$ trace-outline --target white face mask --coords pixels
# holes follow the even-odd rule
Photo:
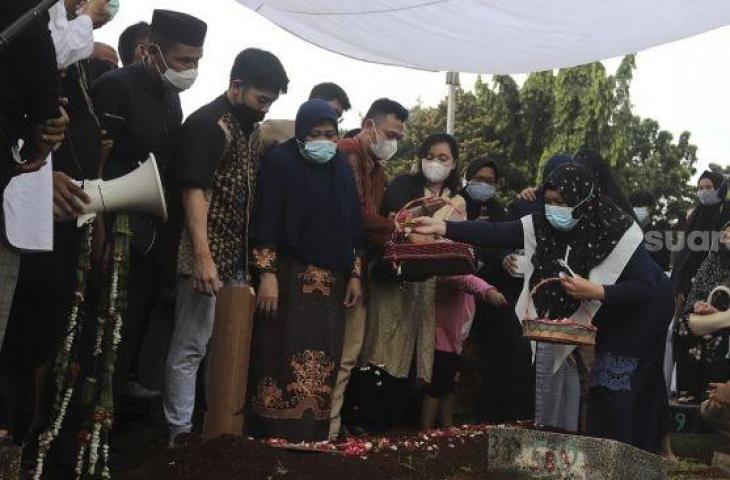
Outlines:
[[[158,50],[165,66],[165,72],[161,74],[163,81],[175,89],[179,92],[186,90],[192,87],[197,78],[198,73],[197,69],[191,69],[179,72],[168,67],[159,46],[154,45]]]
[[[198,74],[197,69],[191,69],[180,72],[168,68],[163,75],[164,80],[179,92],[186,90],[192,87],[192,86],[196,80]]]
[[[452,169],[440,162],[426,159],[422,159],[422,172],[427,180],[432,183],[441,183],[447,179]]]
[[[398,141],[394,139],[381,138],[378,134],[376,127],[375,132],[376,140],[371,143],[371,149],[375,156],[377,157],[382,161],[386,161],[393,157],[397,151],[398,147]]]

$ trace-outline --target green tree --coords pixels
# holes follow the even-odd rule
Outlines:
[[[501,198],[508,199],[523,187],[537,184],[542,163],[553,154],[574,152],[583,145],[598,150],[612,168],[621,186],[629,193],[636,190],[650,190],[660,199],[665,217],[678,219],[691,203],[694,187],[688,183],[695,170],[698,149],[690,143],[690,132],[683,132],[676,140],[654,120],[639,117],[633,113],[630,87],[636,65],[635,56],[625,56],[614,75],[608,75],[603,65],[597,62],[572,68],[561,69],[555,74],[549,71],[530,74],[521,87],[509,76],[497,75],[488,83],[478,77],[473,92],[457,91],[456,135],[461,145],[462,169],[471,160],[482,155],[489,155],[501,161],[502,172]],[[397,158],[389,164],[388,171],[391,175],[408,170],[417,159],[419,146],[429,133],[445,131],[446,100],[435,107],[416,106],[411,110],[407,140],[403,142]]]

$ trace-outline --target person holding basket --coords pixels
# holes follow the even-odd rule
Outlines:
[[[361,360],[363,382],[359,408],[369,420],[372,431],[417,423],[411,415],[420,385],[425,387],[421,425],[425,430],[434,427],[439,411],[442,425],[450,426],[452,422],[454,392],[460,354],[474,316],[474,297],[502,306],[506,301],[496,289],[473,275],[444,274],[431,268],[437,263],[432,257],[415,269],[412,263],[402,261],[402,268],[393,268],[396,261],[389,260],[386,245],[386,256],[373,267],[368,308],[368,321]],[[386,191],[381,212],[394,218],[395,226],[410,225],[410,219],[426,215],[439,219],[457,221],[465,219],[466,200],[460,195],[461,185],[459,170],[459,144],[453,136],[443,133],[436,133],[428,136],[420,147],[419,160],[411,171],[395,178]],[[430,244],[432,239],[408,231],[402,234],[408,246]]]
[[[514,222],[497,223],[444,221],[425,217],[414,220],[416,232],[474,244],[524,249],[529,260],[521,296],[516,308],[518,317],[524,320],[552,323],[555,331],[562,329],[559,324],[590,326],[596,326],[596,360],[592,373],[587,416],[587,434],[621,441],[649,451],[659,452],[664,419],[668,406],[662,369],[667,323],[673,310],[673,295],[670,282],[642,245],[643,237],[641,230],[631,218],[610,200],[604,197],[590,172],[579,165],[566,164],[559,167],[546,179],[543,188],[544,210]],[[556,353],[555,369],[567,360],[576,345],[566,345]]]

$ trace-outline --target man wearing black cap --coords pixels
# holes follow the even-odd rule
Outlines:
[[[102,176],[106,179],[115,178],[131,172],[153,152],[156,158],[167,194],[171,220],[164,226],[143,215],[130,215],[133,234],[128,288],[129,294],[117,366],[116,380],[126,386],[127,391],[144,393],[135,382],[126,385],[134,369],[142,338],[150,323],[152,312],[173,316],[174,263],[179,224],[176,220],[176,212],[179,208],[179,196],[171,187],[175,169],[170,164],[175,136],[182,122],[182,115],[179,93],[191,87],[196,78],[198,63],[202,56],[207,26],[203,21],[183,13],[165,10],[154,10],[148,48],[142,61],[105,74],[93,85],[92,96],[96,112],[114,143],[107,160],[102,159]],[[162,358],[160,358],[159,375],[162,369]]]

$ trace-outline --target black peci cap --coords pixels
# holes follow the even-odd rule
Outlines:
[[[151,33],[161,36],[171,41],[194,47],[202,47],[204,42],[207,30],[207,24],[200,19],[184,13],[168,10],[157,9],[153,11],[151,27]]]

